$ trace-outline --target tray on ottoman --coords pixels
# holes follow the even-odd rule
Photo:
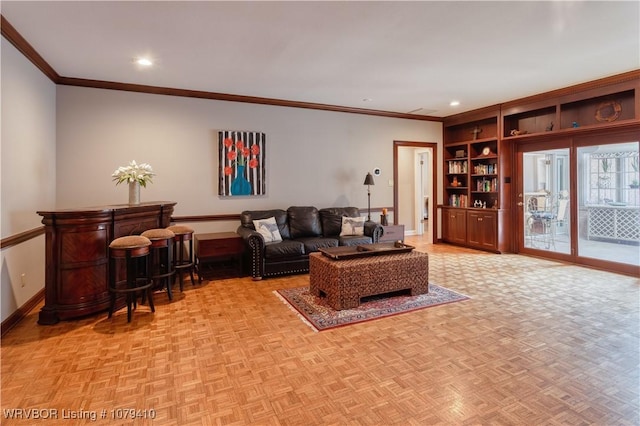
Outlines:
[[[348,259],[373,256],[378,255],[385,255],[411,252],[415,247],[399,242],[392,242],[390,243],[380,243],[355,246],[344,246],[324,248],[318,249],[322,254],[334,260]]]
[[[327,298],[327,303],[335,310],[349,309],[357,307],[363,297],[378,295],[404,290],[408,290],[412,296],[428,293],[428,255],[417,251],[409,252],[400,253],[339,260],[317,253],[310,253],[310,293],[315,296]]]

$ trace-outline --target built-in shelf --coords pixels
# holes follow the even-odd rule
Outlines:
[[[517,196],[511,184],[516,182],[516,149],[525,144],[534,143],[548,143],[551,147],[558,139],[598,136],[613,132],[633,135],[640,123],[640,94],[639,73],[635,71],[624,75],[583,84],[447,117],[443,121],[444,130],[443,171],[442,237],[444,241],[499,252],[512,251],[517,245],[512,224],[519,220],[513,197]],[[625,177],[628,182],[625,192],[638,191],[632,179]]]
[[[547,102],[509,108],[502,111],[503,129],[503,138],[519,137],[566,131],[574,131],[585,127],[591,129],[622,123],[626,121],[636,121],[635,100],[635,88],[602,95],[591,96],[587,92],[583,98],[576,99],[576,95]]]

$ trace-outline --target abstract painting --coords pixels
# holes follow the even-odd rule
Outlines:
[[[265,133],[245,131],[227,131],[218,131],[219,147],[219,174],[220,178],[219,191],[219,196],[254,196],[265,195],[266,191],[265,170],[265,150],[266,138]]]

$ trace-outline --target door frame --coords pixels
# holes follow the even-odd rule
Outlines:
[[[424,176],[425,163],[430,168],[432,163],[430,159],[428,164],[423,161],[424,156],[430,157],[433,153],[433,150],[417,148],[413,151],[414,161],[414,183],[416,186],[416,190],[414,193],[414,212],[416,219],[416,235],[425,235],[424,225],[425,207],[424,201],[425,191],[428,191],[431,185],[424,185]],[[435,194],[430,193],[429,205],[432,201]],[[431,212],[427,209],[426,213],[428,216]]]
[[[409,141],[393,140],[393,201],[394,225],[398,225],[399,211],[398,178],[398,172],[399,168],[398,161],[398,151],[400,147],[427,148],[432,148],[431,170],[432,174],[431,179],[431,189],[430,191],[434,198],[437,198],[437,187],[438,189],[437,174],[438,144],[434,142],[423,142]],[[434,220],[436,215],[436,202],[429,201],[429,216],[430,220]],[[437,225],[433,221],[430,227],[431,235],[433,244],[437,241]]]
[[[578,223],[578,163],[577,152],[579,147],[612,144],[633,141],[640,139],[640,133],[634,129],[623,129],[617,130],[603,129],[595,130],[586,134],[578,134],[570,136],[547,135],[529,140],[516,141],[514,148],[514,165],[513,172],[516,177],[516,184],[512,191],[513,208],[511,219],[516,224],[515,228],[516,232],[512,234],[512,241],[515,252],[540,257],[569,262],[575,264],[633,276],[640,276],[640,270],[638,266],[579,256],[578,249],[579,228]],[[520,190],[522,187],[522,150],[529,150],[568,148],[570,153],[570,205],[568,211],[571,229],[572,255],[529,249],[519,251],[520,239],[524,239],[524,229],[521,218],[523,206],[518,206]]]
[[[515,242],[516,252],[526,254],[541,256],[547,258],[576,263],[576,255],[577,221],[576,217],[577,187],[576,179],[572,179],[576,174],[575,148],[571,139],[561,138],[556,139],[532,142],[520,142],[516,143],[515,151],[516,159],[515,211],[513,219],[516,226],[516,240]],[[525,205],[524,204],[524,184],[523,175],[524,169],[523,158],[523,154],[527,152],[551,150],[556,150],[559,149],[568,149],[569,153],[569,210],[566,214],[569,216],[571,249],[570,254],[525,247],[524,243],[525,235],[525,229],[523,221]]]

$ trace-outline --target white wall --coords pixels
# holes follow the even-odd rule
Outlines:
[[[2,37],[1,42],[1,145],[1,236],[5,238],[41,226],[41,217],[36,214],[36,210],[49,209],[55,206],[56,188],[55,184],[56,170],[55,136],[56,128],[55,103],[55,85]],[[44,287],[44,235],[23,243],[0,251],[0,316],[3,321]]]
[[[127,202],[127,188],[113,184],[111,174],[118,166],[127,164],[131,160],[150,163],[157,174],[152,185],[142,189],[142,201],[171,200],[178,202],[174,215],[238,214],[245,209],[287,208],[291,205],[338,206],[354,206],[367,209],[367,193],[363,181],[367,172],[379,166],[383,174],[375,180],[381,183],[393,178],[393,140],[441,141],[442,127],[440,123],[281,107],[175,97],[75,87],[59,86],[57,93],[57,208],[66,208]],[[267,139],[267,195],[260,197],[218,197],[217,130],[245,130],[265,132]],[[391,206],[393,202],[393,187],[380,184],[372,188],[372,207]],[[237,222],[224,225],[230,230],[236,230]]]
[[[153,184],[142,190],[142,201],[172,200],[178,202],[174,215],[236,214],[245,209],[286,208],[291,205],[354,206],[366,209],[367,200],[364,176],[376,166],[383,170],[378,182],[393,180],[393,140],[441,142],[443,125],[438,123],[333,112],[176,97],[55,85],[3,39],[2,46],[2,236],[6,237],[41,226],[41,218],[35,211],[127,203],[127,188],[112,182],[111,174],[116,168],[133,160],[150,163],[157,174]],[[264,132],[267,136],[267,195],[260,197],[218,197],[217,130],[247,130]],[[44,287],[44,235],[2,251],[1,317],[3,321]],[[393,187],[381,184],[372,188],[372,207],[393,206]],[[197,232],[235,230],[238,222],[192,223]],[[25,287],[20,283],[25,273]]]

